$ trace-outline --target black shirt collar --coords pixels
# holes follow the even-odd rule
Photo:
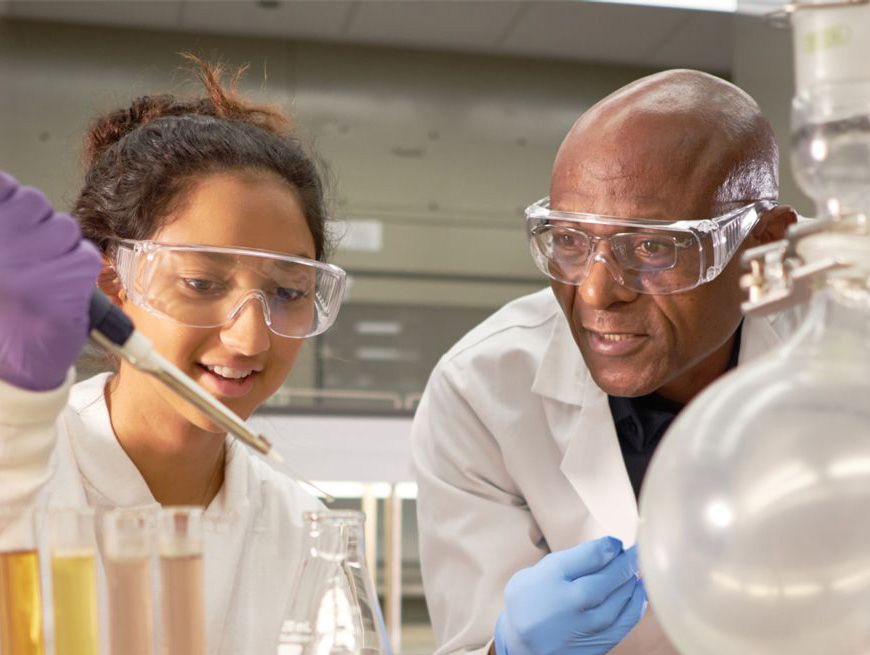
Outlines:
[[[667,399],[654,392],[648,395],[632,398],[618,397],[607,395],[613,420],[620,440],[640,452],[657,442],[665,430],[685,405]],[[742,327],[742,321],[735,334],[735,338],[726,372],[737,366],[740,348]]]

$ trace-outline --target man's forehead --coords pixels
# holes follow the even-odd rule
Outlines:
[[[719,184],[720,175],[710,167],[706,157],[691,158],[672,151],[670,157],[646,150],[641,146],[634,149],[629,145],[624,147],[580,148],[560,152],[552,172],[550,191],[551,207],[567,211],[578,211],[638,218],[693,218],[707,214]]]
[[[614,195],[589,192],[577,187],[571,188],[562,188],[552,187],[550,197],[550,205],[552,209],[566,212],[589,213],[632,218],[673,218],[673,202],[658,195],[649,195],[637,192]]]

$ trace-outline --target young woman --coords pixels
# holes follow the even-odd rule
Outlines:
[[[69,217],[53,213],[45,197],[0,173],[0,481],[0,504],[86,505],[98,508],[196,504],[204,507],[208,652],[233,655],[273,653],[300,553],[301,512],[321,508],[319,501],[264,463],[155,380],[120,362],[119,370],[73,385],[70,368],[86,339],[88,301],[95,281],[129,316],[158,351],[245,419],[286,380],[304,339],[329,327],[341,301],[344,272],[325,263],[324,196],[318,169],[289,130],[287,119],[273,108],[250,105],[220,85],[219,72],[201,64],[207,97],[187,101],[168,95],[138,98],[131,106],[96,119],[87,137],[88,172],[74,211],[82,232]]]

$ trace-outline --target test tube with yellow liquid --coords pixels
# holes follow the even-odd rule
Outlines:
[[[154,632],[152,563],[155,550],[156,525],[153,513],[119,508],[106,513],[103,523],[106,579],[108,592],[110,655],[153,655]]]
[[[50,516],[52,587],[55,631],[55,655],[98,655],[99,651],[96,569],[96,542],[94,528],[94,511],[88,508],[54,510]]]
[[[202,520],[202,509],[195,507],[166,507],[161,510],[158,525],[158,534],[161,574],[162,626],[161,655],[205,655],[206,650]]]
[[[33,512],[27,510],[5,509],[0,511],[0,655],[44,655],[43,613],[35,519]]]

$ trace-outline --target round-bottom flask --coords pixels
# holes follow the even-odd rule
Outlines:
[[[734,371],[703,392],[676,421],[652,461],[640,501],[641,522],[638,537],[641,567],[654,611],[674,645],[685,655],[819,655],[857,655],[866,653],[870,639],[870,457],[870,304],[867,280],[829,280],[826,287],[816,292],[808,315],[798,332],[776,351]],[[859,245],[860,236],[833,246]],[[833,245],[822,238],[819,244],[828,253]]]

